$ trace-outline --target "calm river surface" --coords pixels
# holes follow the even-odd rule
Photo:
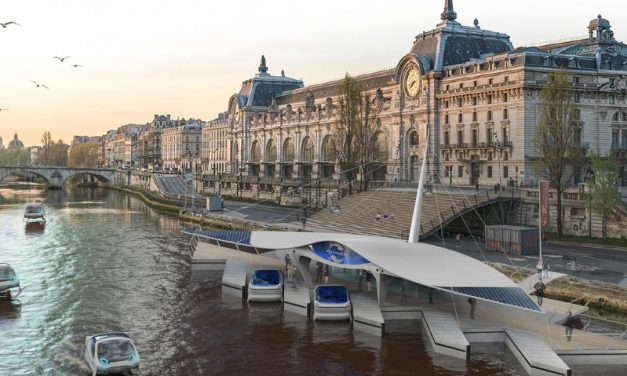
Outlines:
[[[109,331],[128,331],[134,339],[141,355],[145,375],[372,375],[525,375],[512,356],[496,348],[488,348],[468,363],[432,354],[423,341],[418,324],[390,324],[391,333],[382,339],[351,331],[347,324],[312,324],[303,317],[283,312],[279,305],[259,305],[248,307],[239,300],[220,296],[219,278],[201,283],[191,283],[186,239],[179,231],[178,219],[156,213],[136,198],[120,192],[97,189],[77,189],[62,191],[38,191],[0,185],[0,262],[9,262],[19,274],[24,291],[20,297],[21,310],[6,304],[0,306],[0,375],[88,375],[83,359],[85,335]],[[22,221],[22,203],[35,200],[46,202],[49,222],[44,229],[28,229]]]

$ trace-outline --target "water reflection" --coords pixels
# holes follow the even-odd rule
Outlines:
[[[74,375],[86,373],[82,358],[85,335],[110,331],[127,331],[133,338],[142,357],[144,374],[149,375],[257,374],[288,375],[350,374],[355,375],[385,374],[458,375],[513,374],[508,363],[493,364],[486,360],[471,360],[467,371],[454,360],[431,354],[421,338],[421,327],[416,323],[400,323],[399,329],[383,339],[351,331],[349,323],[312,323],[302,316],[283,311],[280,304],[247,304],[240,298],[222,296],[218,274],[201,283],[192,282],[187,251],[187,238],[180,234],[178,219],[154,212],[135,197],[115,191],[71,188],[63,191],[38,192],[39,197],[46,203],[48,222],[42,232],[23,226],[21,204],[33,200],[34,194],[7,194],[6,189],[0,189],[3,208],[0,224],[1,262],[9,262],[20,276],[24,292],[20,297],[22,309],[0,307],[0,354],[2,375]]]

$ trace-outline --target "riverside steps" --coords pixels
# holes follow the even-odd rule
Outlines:
[[[369,235],[377,235],[395,238],[406,238],[411,226],[412,213],[416,197],[416,190],[389,188],[381,188],[362,192],[340,199],[340,210],[322,210],[309,217],[306,223],[308,228],[322,232],[335,232],[339,231],[347,233]],[[500,202],[508,203],[516,201],[517,197],[510,197],[505,194],[499,195],[489,191],[477,192],[466,190],[462,191],[442,189],[433,193],[424,194],[422,207],[420,237],[425,238],[436,232],[439,228],[466,214],[484,207]]]
[[[246,294],[246,285],[247,275],[250,268],[248,263],[238,260],[228,260],[227,258],[225,265],[221,283],[222,287],[222,293],[225,294],[232,295],[244,298]]]

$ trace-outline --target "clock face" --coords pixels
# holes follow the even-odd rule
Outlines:
[[[420,91],[421,81],[420,73],[417,67],[412,67],[408,72],[406,76],[405,83],[405,88],[406,92],[409,97],[414,98],[418,95],[419,91]]]

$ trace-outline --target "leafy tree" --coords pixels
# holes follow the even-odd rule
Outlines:
[[[360,182],[360,189],[367,189],[368,181],[367,170],[372,152],[372,144],[371,140],[373,132],[372,107],[370,96],[364,89],[362,84],[347,73],[339,88],[339,106],[336,125],[334,131],[336,151],[341,167],[347,179],[352,182],[359,176]],[[353,186],[349,185],[349,191]]]
[[[581,166],[585,158],[583,151],[575,147],[574,140],[575,123],[571,121],[573,92],[567,75],[561,68],[554,72],[550,72],[548,76],[548,83],[542,91],[539,103],[539,120],[535,130],[535,146],[538,152],[538,157],[536,161],[536,168],[538,173],[550,181],[552,187],[557,191],[557,226],[558,236],[562,236],[563,232],[562,217],[562,195],[570,183],[574,171]]]
[[[50,145],[49,150],[49,157],[48,166],[67,166],[68,160],[68,153],[69,145],[65,144],[60,138],[57,142]]]
[[[13,150],[9,149],[0,150],[0,165],[9,166],[24,166],[30,164],[30,154],[28,150],[24,149],[20,150],[15,149]]]
[[[99,144],[95,143],[77,143],[72,146],[69,153],[68,158],[68,165],[72,167],[95,167],[98,161],[99,153]]]
[[[587,183],[588,191],[587,198],[591,208],[602,216],[602,235],[603,239],[607,239],[607,223],[610,213],[615,209],[619,202],[619,192],[618,188],[619,170],[619,166],[615,159],[610,155],[606,156],[601,156],[596,153],[591,153],[591,167],[593,174]]]

